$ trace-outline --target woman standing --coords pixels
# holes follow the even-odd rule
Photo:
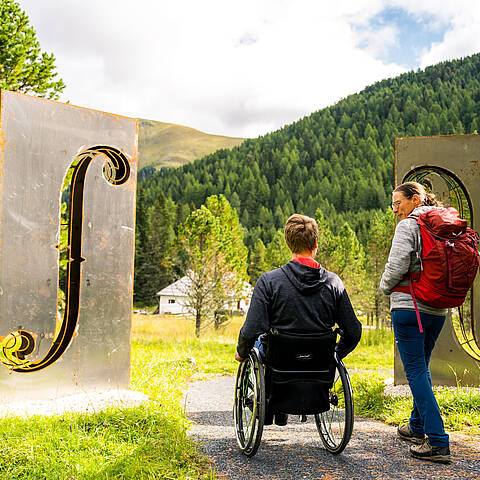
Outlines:
[[[428,193],[420,183],[408,182],[398,186],[392,193],[392,207],[395,215],[400,220],[396,228],[388,260],[380,284],[382,291],[390,297],[392,320],[396,342],[413,397],[413,409],[408,423],[398,427],[397,433],[401,439],[414,444],[409,450],[413,457],[435,462],[450,463],[449,438],[445,431],[439,408],[432,389],[429,365],[432,351],[446,319],[446,309],[433,308],[417,301],[424,332],[420,332],[413,299],[409,293],[392,291],[397,285],[408,285],[408,280],[404,280],[405,274],[421,271],[420,256],[421,240],[420,231],[415,218],[406,218],[410,216],[416,217],[429,210],[442,207],[433,194]]]

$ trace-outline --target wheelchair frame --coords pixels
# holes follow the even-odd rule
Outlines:
[[[265,370],[258,349],[254,347],[245,362],[241,363],[237,372],[235,388],[233,413],[237,443],[242,453],[248,457],[254,456],[260,445],[265,420],[266,404]],[[335,376],[328,395],[330,410],[313,414],[320,438],[327,451],[333,454],[339,454],[345,449],[351,437],[354,420],[354,410],[352,390],[348,372],[342,361],[335,356]]]

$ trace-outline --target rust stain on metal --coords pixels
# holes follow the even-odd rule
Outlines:
[[[480,135],[453,135],[447,136],[404,137],[396,139],[395,171],[397,183],[408,180],[427,181],[435,193],[444,195],[448,205],[454,204],[464,217],[470,221],[472,226],[478,230],[478,225],[475,221],[479,215],[477,210],[480,204],[479,190],[480,168]],[[460,313],[452,311],[449,315],[432,357],[431,370],[434,384],[456,385],[459,380],[466,385],[478,385],[479,379],[473,372],[477,371],[480,364],[480,345],[477,339],[468,337],[464,332],[478,330],[480,310],[480,299],[477,288],[471,293],[471,307]],[[404,377],[399,360],[398,352],[395,353],[395,384],[404,384]],[[462,328],[455,328],[453,321],[454,314],[458,317]]]
[[[86,186],[77,203],[83,198],[86,215],[76,215],[75,229],[83,228],[81,259],[80,278],[72,284],[81,289],[77,302],[80,316],[72,338],[72,349],[57,359],[61,366],[52,361],[33,390],[27,378],[15,372],[15,388],[0,390],[0,403],[17,399],[27,392],[39,398],[53,388],[58,389],[58,372],[69,370],[82,390],[128,386],[130,361],[129,351],[131,318],[134,229],[134,198],[138,153],[138,120],[11,92],[0,92],[0,206],[5,218],[0,219],[2,229],[0,237],[0,284],[9,285],[0,301],[0,331],[1,335],[19,328],[15,318],[25,319],[24,329],[35,337],[39,348],[34,355],[43,357],[58,332],[50,330],[58,318],[63,317],[60,277],[58,222],[65,220],[59,214],[66,171],[77,156],[88,149],[118,150],[130,167],[131,176],[123,184],[111,170],[102,170],[98,161],[93,169],[96,173],[77,184]],[[9,377],[13,372],[0,370],[0,383]],[[81,355],[82,365],[72,361],[72,354]],[[28,220],[20,231],[17,227],[19,218]],[[112,352],[110,345],[124,346]],[[71,381],[60,387],[71,389]],[[79,167],[74,174],[79,176],[82,171]]]

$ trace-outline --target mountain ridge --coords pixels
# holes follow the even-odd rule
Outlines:
[[[388,207],[393,186],[394,137],[474,133],[480,131],[480,54],[468,57],[449,61],[380,81],[327,107],[269,134],[253,139],[248,139],[230,150],[220,150],[181,167],[155,173],[140,184],[147,206],[152,205],[161,191],[177,204],[199,207],[209,195],[224,194],[238,213],[246,234],[246,243],[251,250],[257,239],[269,243],[291,213],[296,211],[312,216],[320,209],[335,232],[348,222],[363,243],[366,239],[372,211],[384,210]]]
[[[205,133],[191,127],[148,119],[139,119],[139,169],[149,166],[159,169],[163,167],[177,167],[203,157],[220,149],[226,148],[228,149],[241,144],[246,139]]]

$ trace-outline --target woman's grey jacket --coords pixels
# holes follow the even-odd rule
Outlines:
[[[381,278],[380,287],[385,294],[390,296],[390,310],[399,309],[415,310],[413,300],[410,294],[390,291],[397,285],[408,285],[408,280],[403,280],[405,274],[409,272],[417,272],[421,270],[421,238],[420,231],[415,218],[407,218],[400,221],[396,228],[391,248],[385,270]],[[447,309],[430,307],[416,300],[419,311],[429,314],[441,316],[446,315]],[[416,217],[425,212],[440,207],[428,206],[420,206],[413,210],[410,215]]]

